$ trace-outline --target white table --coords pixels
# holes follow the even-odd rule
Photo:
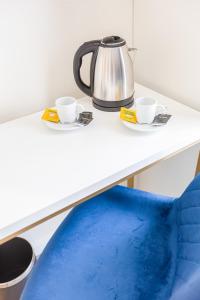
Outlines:
[[[0,156],[0,244],[32,227],[79,203],[88,199],[137,172],[200,142],[200,113],[190,108],[154,92],[140,85],[136,85],[136,96],[151,96],[168,107],[169,111],[174,116],[166,127],[158,133],[148,134],[134,132],[124,127],[119,120],[119,113],[110,113],[99,111],[93,108],[90,98],[84,98],[80,100],[87,110],[94,111],[94,121],[88,127],[72,132],[58,132],[48,129],[40,120],[41,113],[34,114],[0,125],[0,135],[1,139]]]

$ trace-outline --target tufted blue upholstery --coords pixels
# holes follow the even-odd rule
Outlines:
[[[67,217],[47,246],[39,260],[23,293],[22,300],[144,300],[200,300],[200,294],[200,185],[200,178],[198,176],[178,200],[118,186],[76,207]]]
[[[199,174],[189,186],[180,198],[175,201],[176,220],[177,226],[177,243],[176,266],[176,270],[174,280],[174,286],[171,300],[200,300],[200,176]]]

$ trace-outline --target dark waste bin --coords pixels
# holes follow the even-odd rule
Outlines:
[[[0,300],[19,300],[27,278],[31,271],[34,265],[36,259],[31,245],[24,239],[18,237],[11,240],[0,246]]]

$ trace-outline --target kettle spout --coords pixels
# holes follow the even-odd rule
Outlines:
[[[135,51],[135,52],[139,50],[136,48],[130,47],[129,46],[128,51]]]

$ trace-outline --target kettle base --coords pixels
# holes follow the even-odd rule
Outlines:
[[[125,100],[117,101],[105,101],[93,98],[93,106],[97,109],[103,111],[112,112],[116,112],[120,111],[121,107],[129,108],[133,106],[134,100],[134,98],[132,97],[130,98]]]

